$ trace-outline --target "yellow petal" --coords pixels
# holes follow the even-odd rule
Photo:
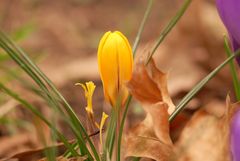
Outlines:
[[[112,32],[114,33],[109,32],[105,33],[105,34],[101,40],[99,45],[98,52],[98,62],[100,74],[103,84],[104,91],[105,97],[110,103],[113,107],[115,105],[117,100],[119,96],[123,98],[122,103],[125,101],[128,94],[127,88],[125,87],[125,83],[131,79],[133,61],[133,57],[130,45],[126,37],[118,31]]]
[[[99,128],[100,132],[100,144],[103,145],[102,136],[102,130],[106,120],[108,117],[108,115],[104,112],[103,111],[102,116]]]
[[[86,84],[79,83],[74,84],[80,86],[83,88],[85,97],[87,97],[87,89],[85,85]]]
[[[118,34],[121,38],[119,41],[118,50],[120,54],[118,55],[119,57],[119,83],[120,89],[119,89],[121,93],[122,101],[125,102],[125,99],[126,101],[128,95],[128,91],[125,85],[127,81],[128,82],[131,79],[133,67],[133,56],[131,48],[129,43],[128,42],[127,38],[121,33],[117,31],[117,32],[114,33]]]
[[[74,85],[79,85],[84,89],[86,100],[87,98],[87,104],[86,108],[85,108],[89,116],[91,115],[91,119],[93,116],[92,117],[93,113],[92,102],[92,97],[96,86],[95,85],[92,81],[87,82],[85,83],[87,84],[77,83]]]
[[[87,104],[86,111],[92,114],[93,114],[92,99],[93,94],[96,86],[94,84],[91,80],[90,82],[87,82],[86,85],[88,91],[87,98]]]

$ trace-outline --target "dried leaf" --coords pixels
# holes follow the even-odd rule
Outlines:
[[[138,61],[136,62],[135,67],[132,78],[129,82],[128,85],[131,94],[139,101],[143,104],[153,104],[159,102],[166,102],[169,108],[168,111],[170,115],[174,110],[176,105],[173,104],[168,92],[167,85],[167,74],[162,72],[158,70],[153,60],[146,66],[144,65],[144,61],[143,57],[140,57]]]
[[[183,161],[187,160],[194,161],[231,161],[229,142],[229,128],[232,117],[234,113],[238,110],[240,106],[236,104],[231,105],[229,97],[227,101],[226,107],[227,106],[225,114],[221,116],[217,115],[213,115],[212,113],[208,113],[204,108],[196,112],[183,131],[178,142],[176,144],[176,155],[174,160]]]
[[[167,104],[163,103],[158,103],[147,106],[145,106],[144,109],[147,110],[147,115],[144,121],[139,124],[138,126],[131,130],[128,136],[127,135],[127,139],[126,158],[127,156],[131,156],[144,157],[154,159],[159,161],[163,161],[168,160],[169,157],[172,152],[172,142],[169,136],[169,128],[168,119]]]
[[[13,160],[22,161],[26,161],[26,160],[30,161],[34,161],[36,160],[44,157],[44,152],[45,150],[49,150],[53,148],[58,150],[59,155],[60,155],[64,153],[67,150],[64,144],[62,143],[56,143],[55,145],[47,147],[31,150],[30,150],[23,152],[17,153],[14,155],[4,160],[5,161]],[[82,157],[74,158],[70,158],[73,159],[69,161],[81,161],[87,158],[84,156]],[[92,137],[99,134],[99,131],[98,131],[89,135],[89,137]],[[76,142],[75,138],[74,140],[69,140],[68,142],[71,144],[75,142]],[[2,145],[6,145],[6,142],[5,144]]]
[[[33,150],[26,151],[24,152],[18,153],[7,159],[6,160],[6,161],[8,160],[15,159],[19,161],[26,161],[26,160],[30,161],[34,161],[43,157],[44,157],[44,151],[47,149],[53,148],[57,148],[59,153],[63,153],[66,149],[63,143],[58,143],[57,145],[49,147],[41,148]],[[72,143],[76,140],[70,140],[69,143]]]
[[[173,152],[173,145],[171,139],[169,135],[169,124],[168,119],[169,115],[175,108],[168,93],[167,86],[167,78],[166,74],[158,70],[153,61],[146,67],[144,63],[143,59],[140,58],[135,67],[132,78],[128,84],[131,93],[141,104],[146,113],[146,118],[134,128],[130,130],[126,138],[126,148],[125,157],[133,156],[138,157],[142,157],[149,158],[160,161],[167,161]]]
[[[12,136],[1,137],[0,140],[0,156],[2,156],[6,157],[13,154],[18,153],[24,150],[29,150],[29,147],[25,146],[28,145],[35,145],[35,141],[33,137],[30,133],[21,133],[23,134],[19,134]]]

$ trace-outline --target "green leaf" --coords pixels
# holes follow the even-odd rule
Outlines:
[[[169,33],[175,26],[180,19],[184,14],[188,8],[192,1],[193,0],[185,0],[182,7],[178,11],[176,15],[172,18],[165,28],[164,28],[155,44],[150,53],[146,62],[146,66],[149,63],[152,57],[161,43],[165,40],[166,37]]]

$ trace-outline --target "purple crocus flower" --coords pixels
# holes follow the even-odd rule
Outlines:
[[[232,119],[231,124],[231,149],[233,156],[233,161],[240,161],[240,110],[236,113],[235,113]]]
[[[233,50],[236,51],[239,49],[240,49],[240,0],[216,0],[217,8],[220,16],[228,31],[230,39],[231,39],[232,45]],[[240,65],[240,57],[238,57],[237,60]]]

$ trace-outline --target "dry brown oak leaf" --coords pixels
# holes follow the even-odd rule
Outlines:
[[[125,147],[125,156],[126,158],[131,156],[148,158],[153,159],[159,161],[167,161],[172,156],[173,150],[173,144],[171,139],[169,135],[169,123],[168,121],[169,115],[175,108],[175,107],[168,93],[167,86],[167,75],[159,70],[157,68],[153,60],[146,66],[143,59],[141,57],[135,65],[132,78],[127,84],[130,92],[136,100],[137,100],[141,103],[142,107],[146,113],[146,118],[134,128],[129,131],[125,139],[126,143]]]

